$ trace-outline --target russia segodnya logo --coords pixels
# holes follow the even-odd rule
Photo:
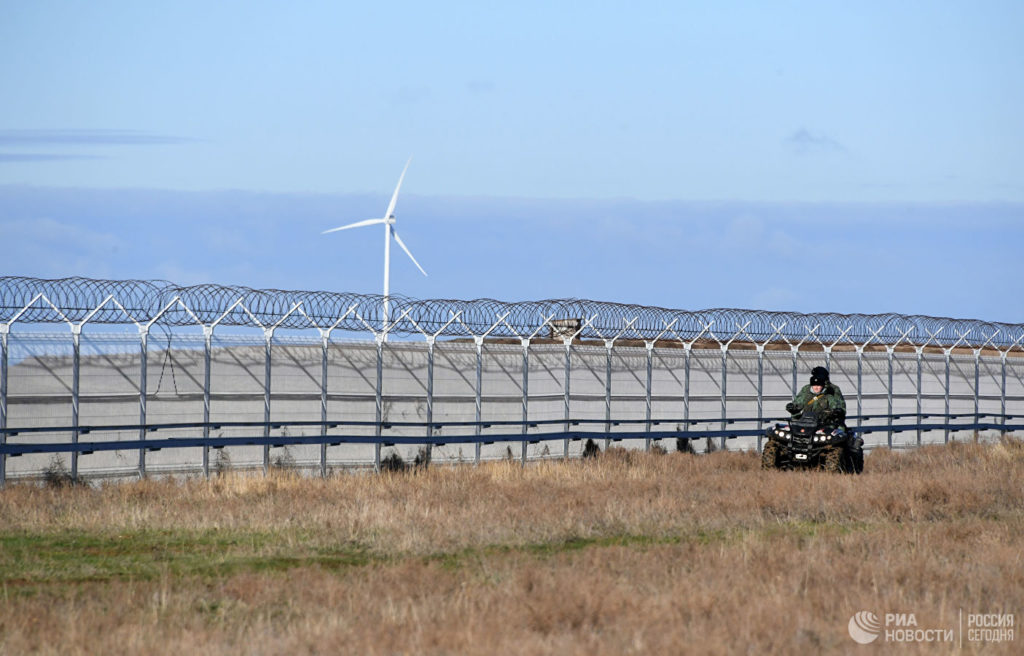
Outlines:
[[[850,635],[853,640],[861,644],[868,644],[877,639],[881,631],[881,624],[878,617],[873,613],[869,611],[861,611],[852,616],[848,624],[848,630]]]

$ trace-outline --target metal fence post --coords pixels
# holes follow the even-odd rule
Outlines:
[[[951,349],[945,349],[945,389],[944,393],[945,411],[945,423],[944,442],[948,443],[950,435],[950,430],[949,426],[950,418],[950,383]]]
[[[612,352],[614,340],[605,340],[606,352],[606,358],[605,401],[605,434],[604,447],[606,451],[609,448],[611,441],[610,435],[611,431],[611,406],[612,384]]]
[[[980,380],[980,361],[981,349],[974,349],[975,362],[974,391],[974,416],[975,430],[977,433],[980,420],[980,398],[979,394]]]
[[[571,373],[571,339],[564,339],[565,349],[564,390],[564,416],[565,420],[564,429],[567,434],[570,429],[570,395]],[[569,450],[569,439],[567,435],[564,441],[563,458],[568,460]]]
[[[857,428],[859,431],[863,423],[863,355],[866,348],[871,342],[875,340],[882,331],[888,326],[888,322],[884,322],[872,331],[869,325],[866,329],[871,332],[870,336],[860,344],[853,344],[857,354]],[[843,336],[853,328],[852,324],[847,330],[843,332]],[[901,341],[905,337],[906,333],[900,339]]]
[[[922,363],[923,345],[916,348],[916,389],[916,410],[918,427],[916,433],[916,442],[919,447],[922,442],[922,431],[919,425],[923,422],[922,411],[922,392],[923,382],[922,373],[923,361]]]
[[[888,419],[890,429],[887,433],[887,443],[889,448],[892,449],[893,437],[893,432],[891,428],[893,421],[893,389],[894,367],[894,346],[887,346],[888,372],[887,397]]]
[[[615,335],[610,339],[606,338],[598,332],[598,336],[602,338],[606,349],[605,378],[605,430],[604,447],[606,451],[611,446],[611,433],[612,423],[611,416],[612,394],[612,386],[613,352],[615,341],[631,329],[634,324],[638,321],[639,317],[635,317],[627,322],[623,316],[623,328]]]
[[[0,324],[0,446],[7,443],[7,435],[5,431],[7,427],[8,403],[7,395],[8,389],[8,348],[9,324]],[[0,454],[0,488],[4,487],[6,482],[6,454]]]
[[[426,437],[432,440],[434,431],[433,420],[434,386],[435,344],[436,338],[430,334],[426,339],[427,343],[427,387],[426,410]],[[426,446],[427,455],[423,465],[428,465],[432,457],[433,444],[429,441]]]
[[[757,426],[759,430],[757,437],[757,452],[761,454],[762,448],[762,435],[761,430],[763,427],[763,363],[765,344],[756,344],[756,348],[758,356],[757,365]]]
[[[856,347],[857,355],[857,388],[856,392],[857,396],[856,402],[857,412],[857,429],[860,429],[863,421],[862,417],[863,413],[863,356],[864,348],[861,344]]]
[[[264,392],[264,417],[263,438],[268,439],[270,435],[271,403],[272,350],[272,340],[274,328],[264,328],[265,344],[265,369]],[[263,471],[265,476],[269,471],[270,461],[270,444],[268,442],[263,445]]]
[[[475,336],[474,339],[476,346],[475,390],[475,434],[478,438],[482,433],[482,357],[483,336]],[[479,466],[481,457],[481,451],[482,447],[480,439],[477,439],[474,445],[475,449],[474,464]]]
[[[721,430],[724,431],[727,429],[727,373],[728,344],[720,345],[722,356],[721,381],[721,408],[722,412],[721,425]],[[720,447],[723,451],[726,447],[726,436],[723,434],[720,438]]]
[[[650,433],[652,428],[652,385],[653,363],[653,356],[654,342],[646,342],[646,376],[645,399],[645,431],[647,434],[645,440],[645,448],[648,452],[651,450],[652,440]]]
[[[210,413],[211,409],[211,370],[213,325],[203,325],[204,347],[204,374],[203,397],[203,433],[204,443],[202,451],[202,464],[204,477],[208,480],[210,475],[209,464]]]
[[[690,388],[691,356],[692,344],[684,344],[684,406],[683,410],[684,414],[684,430],[689,431],[690,425],[689,421],[690,417]]]
[[[375,436],[379,439],[382,435],[383,408],[382,391],[383,365],[383,346],[386,333],[375,334],[376,350],[376,371],[375,394]],[[375,472],[381,472],[381,443],[379,440],[375,442],[374,451],[374,468]]]
[[[722,355],[721,382],[721,408],[722,412],[721,421],[721,429],[723,432],[720,438],[720,450],[726,450],[727,438],[724,432],[727,428],[727,385],[728,351],[731,343],[737,339],[740,334],[746,334],[745,331],[751,322],[747,321],[744,325],[740,326],[738,321],[736,325],[738,329],[724,344],[711,332],[711,336],[719,343]]]
[[[1007,354],[1009,351],[999,352],[999,359],[1002,364],[1002,384],[999,390],[999,412],[1002,417],[1001,424],[1002,428],[1001,433],[1007,433]],[[6,358],[6,350],[4,353]],[[6,365],[6,361],[3,363]]]
[[[82,328],[81,324],[72,324],[71,329],[73,345],[72,397],[72,444],[77,446],[79,439],[79,413],[80,391],[80,340]],[[76,448],[71,454],[71,476],[74,481],[78,481],[78,459],[79,453]]]
[[[329,338],[329,331],[321,331],[321,344],[322,348],[321,369],[321,428],[320,433],[322,440],[320,446],[320,468],[321,478],[327,478],[327,410],[328,376]]]
[[[521,454],[522,466],[525,467],[527,459],[528,441],[525,437],[528,432],[528,423],[529,413],[528,402],[529,396],[528,392],[529,386],[529,355],[530,339],[526,338],[521,338],[522,354],[522,424],[521,431],[524,438],[521,445]]]
[[[793,360],[792,367],[792,396],[795,397],[799,389],[797,384],[798,366],[798,355],[799,345],[792,345],[790,346],[792,353]]]
[[[1001,433],[1005,434],[1007,421],[1006,399],[1007,395],[1007,356],[1024,338],[1024,334],[1022,334],[1004,351],[1000,350],[1001,368],[1001,387],[1000,396],[1001,418]]]
[[[140,369],[139,392],[139,442],[146,440],[147,406],[147,381],[148,359],[148,327],[139,325],[140,343]],[[140,478],[145,477],[146,473],[145,447],[140,447],[138,457],[138,474]]]

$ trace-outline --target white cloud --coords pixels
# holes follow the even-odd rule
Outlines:
[[[842,144],[828,135],[813,133],[802,127],[793,132],[784,142],[793,151],[798,154],[825,153],[846,152],[847,148]]]
[[[49,218],[19,219],[0,223],[0,241],[9,247],[5,249],[4,269],[12,273],[45,277],[59,277],[75,275],[106,277],[116,268],[111,265],[125,249],[126,243],[115,235],[98,230],[93,230],[71,223],[62,222]]]

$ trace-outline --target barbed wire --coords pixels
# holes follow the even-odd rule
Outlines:
[[[784,342],[792,345],[810,340],[825,344],[896,344],[945,346],[1023,348],[1024,325],[893,313],[879,314],[805,313],[716,308],[694,311],[576,299],[556,299],[522,302],[505,302],[492,299],[459,300],[447,299],[420,300],[392,294],[388,299],[388,333],[467,337],[486,333],[492,337],[548,337],[544,323],[558,324],[583,339],[676,339],[682,341],[709,339],[723,343],[730,339],[757,343]],[[0,278],[0,326],[16,322],[39,323],[156,324],[166,326],[223,325],[295,329],[326,328],[352,332],[383,331],[385,312],[383,295],[313,291],[297,291],[208,284],[182,286],[163,280],[109,280],[82,278],[45,279],[11,276]]]

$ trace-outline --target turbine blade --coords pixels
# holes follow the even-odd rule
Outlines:
[[[392,227],[392,233],[397,243],[401,247],[423,274],[424,276],[428,275],[424,269],[420,265],[416,260],[410,251],[406,246],[399,236],[397,232]]]
[[[386,219],[381,219],[370,219],[335,228],[323,231],[321,234],[326,234],[348,229],[384,223]]]
[[[410,157],[403,171],[397,184],[385,215],[385,219],[390,218],[394,212],[400,188],[404,179],[404,176],[413,157]]]

